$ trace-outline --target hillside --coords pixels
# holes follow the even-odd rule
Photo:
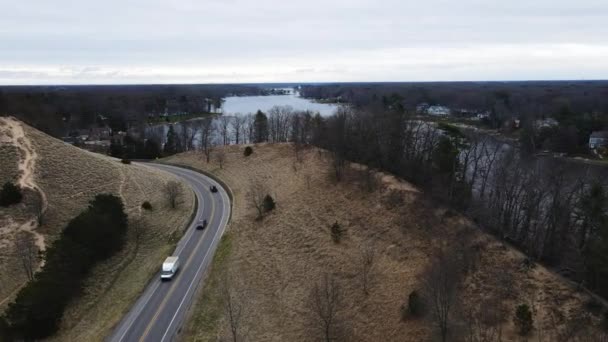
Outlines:
[[[185,341],[211,341],[232,339],[226,299],[240,312],[238,333],[249,341],[301,341],[318,339],[320,331],[311,300],[312,289],[317,284],[322,284],[326,274],[334,278],[341,292],[337,318],[340,323],[339,341],[430,341],[438,336],[428,313],[425,318],[408,318],[402,321],[401,308],[413,290],[422,290],[422,275],[443,245],[455,245],[459,251],[468,251],[469,269],[460,286],[451,315],[453,340],[480,341],[520,341],[513,322],[516,305],[526,303],[532,308],[535,329],[531,333],[531,340],[550,341],[579,337],[588,341],[603,338],[594,331],[599,317],[588,312],[596,303],[542,266],[528,263],[522,254],[483,232],[458,214],[429,203],[420,192],[408,184],[382,174],[374,174],[371,188],[366,189],[360,169],[354,165],[350,167],[345,181],[336,184],[331,180],[328,159],[324,152],[311,148],[303,151],[299,162],[289,144],[253,145],[254,154],[244,158],[242,146],[224,147],[225,161],[221,169],[215,158],[209,165],[200,154],[186,153],[167,158],[166,162],[187,165],[216,175],[232,189],[235,198],[233,220],[214,260],[214,266],[193,308],[181,339]],[[258,221],[247,194],[252,183],[265,182],[277,204],[276,209]],[[362,284],[363,250],[375,250],[369,281],[369,294],[365,294]],[[330,226],[336,222],[347,231],[339,244],[332,241]]]
[[[175,210],[169,209],[161,189],[169,180],[176,180],[173,176],[139,164],[126,165],[115,159],[85,151],[64,143],[11,118],[0,118],[0,150],[2,162],[0,166],[0,183],[16,181],[26,190],[23,203],[0,210],[0,250],[3,257],[0,261],[0,273],[13,275],[0,279],[0,299],[3,309],[28,279],[12,251],[15,233],[23,229],[33,233],[40,248],[52,243],[70,219],[82,211],[97,193],[113,193],[122,198],[129,216],[128,245],[116,256],[96,267],[88,278],[83,295],[71,304],[65,314],[57,340],[101,340],[128,309],[160,264],[163,258],[170,253],[190,216],[194,200],[192,192],[184,187],[183,203]],[[141,209],[141,203],[148,200],[154,208],[150,211]],[[36,218],[41,211],[40,221]]]

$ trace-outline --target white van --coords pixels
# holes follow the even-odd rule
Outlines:
[[[171,256],[166,258],[162,265],[161,276],[161,280],[165,279],[170,280],[175,274],[178,270],[179,266],[179,258],[176,256]]]

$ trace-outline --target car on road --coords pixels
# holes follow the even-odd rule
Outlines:
[[[176,256],[170,256],[165,259],[165,260],[162,265],[161,276],[161,280],[169,280],[173,278],[173,277],[177,272],[179,268],[179,258]]]
[[[198,230],[202,230],[206,228],[207,224],[207,220],[202,220],[204,221],[200,224],[196,226],[197,231]]]
[[[211,186],[210,189],[211,192],[214,193],[218,192],[218,188],[217,190],[216,186]]]

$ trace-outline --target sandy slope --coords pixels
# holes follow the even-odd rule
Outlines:
[[[25,136],[24,129],[20,122],[13,118],[7,117],[5,118],[0,118],[0,144],[11,146],[15,147],[19,152],[19,158],[17,162],[17,168],[19,176],[16,182],[20,187],[33,190],[40,195],[41,205],[40,209],[43,213],[46,209],[47,203],[45,194],[37,185],[34,180],[34,176],[36,165],[37,154],[29,138]],[[22,230],[27,231],[33,234],[37,245],[40,250],[45,250],[45,244],[44,236],[37,232],[38,221],[35,217],[27,221],[20,223],[9,220],[7,224],[9,231]]]
[[[243,147],[225,147],[227,160],[223,170],[214,162],[207,164],[199,153],[186,153],[169,158],[169,162],[185,164],[214,173],[228,184],[235,193],[234,217],[230,228],[231,252],[221,268],[213,269],[200,298],[205,298],[196,304],[182,340],[209,341],[229,338],[227,318],[219,302],[222,279],[228,275],[243,307],[242,332],[248,341],[308,341],[317,337],[308,304],[310,290],[327,272],[335,275],[345,295],[340,316],[346,327],[345,341],[429,341],[435,337],[432,323],[425,319],[400,320],[400,308],[411,291],[420,288],[420,275],[439,245],[463,237],[479,251],[475,264],[477,268],[466,278],[457,306],[464,309],[454,315],[458,323],[453,329],[464,335],[471,322],[465,318],[471,309],[479,317],[485,319],[490,308],[495,309],[499,321],[494,330],[505,340],[519,340],[512,323],[515,306],[520,303],[528,303],[534,308],[536,323],[535,340],[554,341],[584,315],[582,306],[588,299],[541,266],[528,271],[521,266],[524,256],[474,228],[467,220],[434,206],[427,206],[418,201],[418,191],[406,183],[385,175],[378,176],[382,181],[379,189],[371,193],[362,190],[353,176],[343,183],[335,185],[329,180],[326,160],[315,150],[308,150],[301,162],[296,162],[291,145],[260,145],[254,147],[254,155],[243,157]],[[277,210],[260,222],[254,220],[255,212],[247,203],[246,192],[254,178],[266,179],[277,202]],[[370,295],[363,294],[361,283],[361,246],[373,246],[376,254]],[[347,231],[345,239],[338,245],[331,241],[329,226],[338,221]],[[404,202],[396,207],[389,204],[389,197],[395,197],[395,188]]]
[[[57,340],[100,340],[120,318],[145,285],[162,260],[170,251],[190,215],[193,205],[193,194],[185,188],[182,206],[176,210],[169,209],[161,190],[166,182],[175,178],[169,174],[139,164],[125,165],[115,159],[85,151],[62,142],[15,120],[3,119],[3,127],[11,133],[3,135],[0,152],[17,150],[17,155],[7,154],[8,159],[17,165],[4,167],[2,173],[19,181],[22,186],[42,192],[46,204],[41,226],[35,229],[49,244],[57,237],[68,221],[84,209],[95,195],[101,193],[112,193],[121,197],[125,204],[130,223],[129,238],[126,248],[118,255],[96,267],[87,281],[83,296],[70,305],[63,320],[63,328]],[[21,224],[30,222],[32,213],[30,204],[36,196],[33,190],[26,193],[25,203],[5,213],[1,237],[8,243],[3,245],[2,255],[8,255],[14,230],[5,224],[11,221]],[[8,300],[26,280],[15,259],[7,257],[0,260],[0,272],[10,272],[14,277],[2,277],[0,284],[0,297]],[[142,212],[141,205],[142,201],[150,201],[155,210]],[[141,229],[139,238],[133,227],[137,224]]]

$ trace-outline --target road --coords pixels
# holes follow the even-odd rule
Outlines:
[[[190,185],[198,200],[198,208],[194,219],[190,224],[186,232],[178,244],[173,255],[179,256],[181,266],[177,273],[172,280],[161,282],[160,277],[160,263],[158,273],[147,286],[143,293],[106,341],[116,342],[137,341],[172,341],[181,328],[187,310],[190,305],[196,289],[201,283],[222,235],[226,227],[230,214],[230,201],[226,192],[217,182],[206,176],[190,170],[173,166],[157,164],[145,164],[153,167],[169,172],[181,178]],[[206,218],[209,225],[203,230],[196,230],[195,226],[201,223]],[[219,191],[215,194],[209,191],[210,185],[215,185]]]

